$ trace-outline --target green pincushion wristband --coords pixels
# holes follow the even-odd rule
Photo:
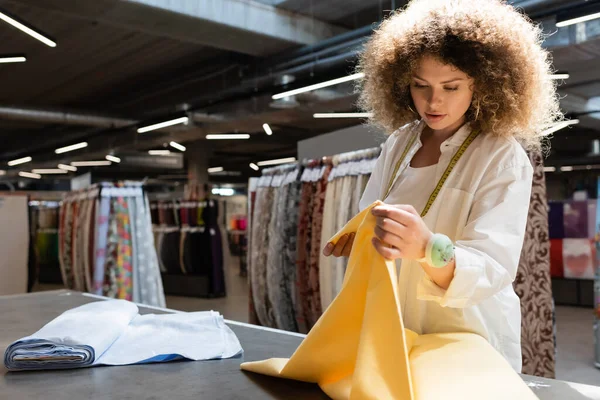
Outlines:
[[[426,247],[425,253],[425,257],[416,261],[424,263],[436,268],[442,268],[449,264],[454,257],[454,245],[448,236],[441,234],[433,234]]]

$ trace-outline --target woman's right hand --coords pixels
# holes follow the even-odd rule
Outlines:
[[[351,252],[355,236],[355,233],[351,233],[342,236],[335,244],[331,242],[328,243],[323,250],[323,254],[326,256],[332,255],[336,257],[349,257]]]

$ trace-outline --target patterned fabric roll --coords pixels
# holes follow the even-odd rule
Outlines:
[[[521,338],[523,359],[523,366],[522,373],[549,378],[555,378],[555,348],[553,320],[554,313],[550,273],[550,252],[547,199],[542,154],[538,152],[531,152],[530,157],[534,170],[533,185],[527,227],[517,275],[514,285],[516,293],[521,298],[522,326]]]
[[[96,226],[97,234],[95,242],[95,252],[93,292],[98,295],[103,295],[104,291],[105,277],[107,262],[107,248],[109,236],[109,227],[111,211],[111,203],[109,198],[105,197],[100,199],[100,203]]]
[[[336,226],[335,222],[336,214],[336,191],[338,188],[337,182],[340,179],[335,179],[327,185],[324,203],[324,208],[322,221],[321,242],[320,248],[324,249],[330,239],[336,232]],[[321,252],[319,257],[319,272],[321,303],[323,310],[327,309],[335,297],[333,290],[333,273],[334,257],[326,257]]]
[[[309,311],[310,305],[308,298],[308,266],[310,255],[310,236],[312,215],[313,185],[311,182],[303,182],[299,210],[298,221],[297,250],[296,275],[295,307],[297,327],[300,333],[308,333],[310,326],[307,317]]]

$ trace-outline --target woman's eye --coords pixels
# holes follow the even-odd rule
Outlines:
[[[428,86],[420,84],[419,83],[415,83],[412,85],[416,88],[425,88]]]
[[[446,87],[445,90],[450,91],[457,91],[458,89],[458,87]]]

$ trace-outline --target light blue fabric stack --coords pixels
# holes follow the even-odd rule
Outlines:
[[[225,324],[222,316],[214,311],[188,313],[139,315],[137,306],[133,303],[122,300],[108,300],[87,304],[65,312],[34,334],[16,341],[7,348],[4,357],[5,366],[10,370],[29,370],[74,368],[101,365],[123,365],[170,361],[175,359],[204,360],[230,358],[242,353],[242,348],[234,332]]]

